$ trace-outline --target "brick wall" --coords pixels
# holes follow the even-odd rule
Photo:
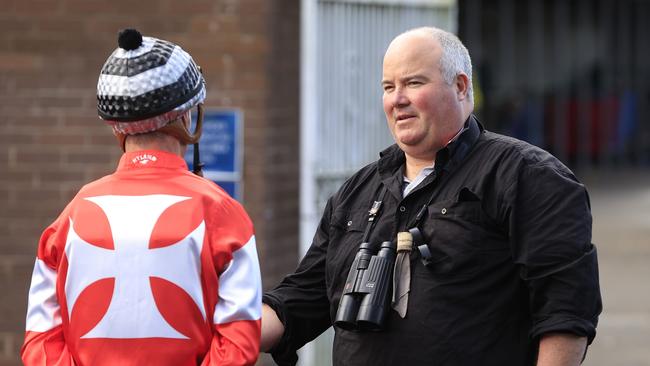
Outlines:
[[[203,67],[208,86],[207,107],[240,107],[244,117],[244,205],[255,223],[265,288],[272,286],[296,265],[298,229],[299,109],[299,1],[273,0],[111,0],[4,0],[0,12],[0,197],[0,287],[2,294],[0,305],[0,365],[19,365],[18,352],[22,342],[27,291],[38,238],[43,228],[50,223],[82,184],[113,171],[120,152],[110,130],[97,119],[95,107],[95,88],[99,71],[105,59],[116,46],[116,34],[120,28],[134,26],[144,33],[178,43]]]

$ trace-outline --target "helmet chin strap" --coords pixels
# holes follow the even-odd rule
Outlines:
[[[125,149],[126,139],[127,135],[119,132],[114,132],[115,137],[118,139],[118,142],[123,152],[127,151]]]
[[[200,160],[199,141],[202,132],[203,112],[203,107],[202,103],[197,105],[198,112],[197,119],[197,124],[195,128],[194,135],[197,136],[196,141],[194,144],[193,157],[193,173],[201,177],[203,177],[202,169],[204,165]]]
[[[192,144],[194,145],[193,158],[193,173],[199,176],[203,176],[202,169],[204,164],[200,162],[199,141],[202,133],[203,115],[203,104],[199,103],[197,106],[198,112],[196,125],[193,133],[190,133],[187,126],[191,123],[185,123],[186,116],[185,114],[168,124],[157,130],[155,130],[174,137],[180,142],[187,145]],[[123,151],[125,151],[125,146],[127,135],[122,133],[115,132],[115,135]]]

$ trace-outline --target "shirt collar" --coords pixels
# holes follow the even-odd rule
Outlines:
[[[448,145],[437,153],[434,166],[436,171],[441,170],[449,171],[453,169],[462,162],[479,138],[480,134],[484,131],[483,127],[474,115],[470,115],[457,135],[452,138]],[[405,163],[405,157],[404,153],[396,143],[381,152],[378,164],[378,172],[383,182],[389,187],[396,185],[395,191],[391,190],[396,196],[401,190],[403,180],[402,167]]]
[[[434,171],[435,165],[435,161],[433,164],[420,170],[420,171],[413,181],[410,181],[404,174],[404,180],[403,197],[405,197],[416,187],[425,180],[426,177]],[[452,143],[460,137],[462,133],[469,129],[469,124],[465,122],[465,124],[458,132],[455,136],[451,138],[447,144],[448,145]]]
[[[474,115],[470,115],[459,134],[451,140],[447,146],[439,151],[436,156],[436,161],[438,164],[440,169],[444,169],[446,171],[451,171],[462,162],[476,142],[477,142],[480,135],[484,130],[483,126],[479,122]]]
[[[435,163],[430,166],[424,168],[420,170],[420,171],[413,181],[409,180],[406,175],[403,175],[403,189],[402,196],[405,197],[415,188],[423,181],[424,181],[426,177],[434,171]]]
[[[458,132],[455,136],[450,139],[447,144],[448,145],[452,143],[459,138],[462,133],[463,133],[470,128],[469,127],[468,120],[464,125]]]
[[[174,169],[181,169],[188,170],[186,162],[178,155],[167,152],[156,150],[140,150],[138,151],[128,152],[124,153],[120,159],[117,170],[117,171],[140,169],[159,168]]]

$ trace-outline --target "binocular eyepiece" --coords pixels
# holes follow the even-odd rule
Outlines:
[[[392,288],[392,275],[396,254],[396,244],[386,240],[381,245],[377,254],[373,255],[370,243],[362,243],[355,257],[347,277],[335,319],[334,325],[346,330],[369,331],[380,331],[389,307],[390,295]]]

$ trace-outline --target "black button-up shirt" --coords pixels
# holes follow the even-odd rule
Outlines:
[[[545,151],[521,141],[485,131],[472,115],[466,123],[467,128],[457,140],[438,152],[434,171],[406,197],[402,197],[404,154],[395,144],[384,151],[378,161],[363,168],[347,181],[328,202],[311,247],[294,273],[287,276],[277,288],[265,294],[264,301],[276,310],[285,327],[285,335],[271,353],[279,364],[295,364],[295,350],[316,337],[332,324],[348,272],[365,230],[369,209],[384,185],[388,189],[383,208],[368,242],[376,246],[417,224],[431,252],[430,265],[424,266],[416,250],[411,257],[411,287],[406,318],[390,309],[383,331],[358,333],[335,328],[333,359],[335,365],[533,365],[536,355],[539,337],[546,332],[568,332],[593,339],[601,304],[595,247],[591,243],[591,215],[587,192],[567,167]],[[426,204],[426,215],[416,224],[415,216]]]

